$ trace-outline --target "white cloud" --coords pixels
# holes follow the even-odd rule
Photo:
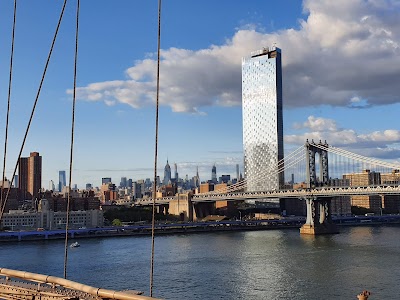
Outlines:
[[[318,142],[321,141],[328,141],[328,143],[336,147],[346,148],[351,151],[358,152],[361,150],[363,155],[367,156],[385,158],[393,158],[398,159],[400,155],[400,130],[390,129],[382,131],[376,131],[365,134],[358,134],[355,130],[345,129],[338,129],[334,120],[311,116],[309,116],[306,122],[300,124],[296,124],[295,129],[308,129],[311,131],[300,134],[286,135],[284,138],[286,144],[293,145],[302,145],[306,140]]]
[[[365,135],[360,135],[359,137],[360,139],[365,141],[366,142],[378,142],[378,143],[382,142],[391,143],[395,143],[400,142],[400,131],[398,130],[386,130],[382,132],[380,131],[375,131],[369,134]]]
[[[355,107],[359,107],[357,99],[363,99],[362,106],[399,102],[400,88],[398,81],[400,74],[400,3],[394,0],[325,0],[317,1],[305,0],[303,4],[304,10],[308,15],[307,19],[301,21],[299,29],[290,29],[267,33],[258,32],[250,27],[238,30],[224,45],[213,45],[208,48],[195,51],[184,49],[173,48],[162,50],[160,104],[171,107],[174,112],[188,112],[197,113],[202,107],[215,105],[228,106],[241,105],[241,58],[248,55],[251,51],[276,43],[278,47],[282,48],[284,85],[284,107],[294,107],[325,104]],[[129,79],[94,83],[78,88],[78,98],[90,101],[115,101],[139,108],[155,102],[155,86],[156,63],[153,55],[138,61],[126,71]]]
[[[300,129],[307,128],[311,130],[328,131],[336,131],[337,129],[336,123],[334,120],[330,119],[320,118],[322,117],[309,116],[306,122],[305,122],[301,124],[295,123],[294,126],[295,129]]]

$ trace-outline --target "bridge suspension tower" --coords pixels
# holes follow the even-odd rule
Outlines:
[[[337,227],[333,224],[331,216],[331,198],[327,197],[319,198],[310,194],[309,196],[305,197],[307,215],[306,222],[300,229],[300,234],[309,234],[313,235],[320,234],[329,234],[338,232]],[[306,164],[307,186],[308,189],[329,185],[328,153],[328,144],[320,142],[316,145],[313,140],[311,143],[307,140],[305,145],[306,151]],[[317,153],[319,156],[319,177],[317,177],[316,158]]]

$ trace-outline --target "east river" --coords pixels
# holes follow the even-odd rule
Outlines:
[[[357,299],[356,295],[365,289],[371,291],[370,299],[399,299],[400,291],[400,226],[342,227],[340,234],[327,236],[300,236],[298,229],[228,232],[220,232],[180,235],[168,235],[156,237],[154,288],[154,296],[166,299],[294,299],[299,300],[322,299]],[[149,292],[150,247],[151,242],[150,237],[127,237],[80,239],[81,247],[69,249],[68,279],[99,287],[119,290],[126,289],[143,290],[147,296]],[[0,266],[63,277],[64,241],[60,240],[46,241],[4,243],[0,244]]]

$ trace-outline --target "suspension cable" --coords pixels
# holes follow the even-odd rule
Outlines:
[[[54,47],[55,43],[64,13],[66,5],[68,0],[64,0],[64,1],[55,32],[53,38],[49,52],[47,58],[40,82],[35,99],[27,126],[18,156],[13,173],[11,181],[12,182],[14,181],[16,173],[19,163],[25,144],[30,127],[36,108],[37,104],[41,91],[44,81],[50,60]],[[6,195],[5,199],[2,204],[0,212],[0,223],[4,213],[6,203],[8,199],[11,189],[9,188]]]
[[[278,167],[277,171],[273,172],[274,173],[266,174],[270,177],[278,174],[284,171],[298,163],[304,160],[303,156],[298,157],[298,153],[299,154],[304,151],[304,146],[301,146],[286,156],[285,157],[285,158],[278,161]],[[241,181],[226,188],[226,192],[233,192],[243,188],[247,184],[247,180],[246,179],[242,181]],[[265,174],[259,174],[255,179],[254,177],[253,182],[261,182],[265,181]],[[289,159],[294,158],[293,161]],[[208,192],[211,193],[216,193],[214,192]],[[224,190],[221,191],[225,192]]]
[[[157,71],[156,102],[156,106],[155,129],[155,146],[154,169],[154,178],[153,193],[152,214],[151,247],[151,254],[150,277],[150,297],[154,296],[153,295],[153,287],[154,265],[154,260],[155,238],[155,204],[156,198],[157,176],[157,170],[158,148],[158,133],[159,111],[159,100],[160,78],[160,53],[161,31],[161,0],[158,0],[158,33],[157,40],[158,38],[157,53]]]
[[[79,25],[79,18],[80,0],[77,0],[76,17],[75,45],[74,62],[74,67],[73,90],[72,112],[71,131],[71,138],[70,151],[69,174],[69,181],[67,207],[66,217],[65,238],[65,244],[64,267],[64,279],[68,278],[67,277],[67,272],[68,250],[68,234],[70,213],[71,193],[73,162],[73,155],[74,137],[75,115],[76,93],[77,69],[78,47]]]
[[[14,0],[14,7],[13,20],[12,33],[11,50],[10,59],[9,78],[8,91],[7,112],[6,117],[5,136],[4,149],[3,166],[2,181],[1,188],[0,205],[0,209],[3,205],[3,196],[5,180],[6,162],[7,153],[8,133],[9,118],[10,108],[10,104],[12,84],[12,80],[13,60],[14,52],[15,30],[16,20],[17,4],[17,0]],[[11,187],[12,182],[10,182],[8,189],[12,188]]]
[[[400,166],[398,165],[383,161],[378,160],[373,158],[369,158],[340,148],[338,148],[331,146],[329,148],[325,146],[319,146],[318,148],[329,151],[336,154],[345,156],[345,157],[358,160],[362,162],[368,163],[375,164],[379,166],[391,168],[396,169],[400,168]]]

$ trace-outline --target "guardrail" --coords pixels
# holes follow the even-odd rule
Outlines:
[[[40,295],[40,299],[48,299],[45,297],[55,297],[48,294],[50,292],[55,295],[68,297],[64,299],[76,299],[76,293],[82,293],[88,295],[89,297],[80,298],[82,295],[77,299],[107,299],[130,300],[144,300],[157,299],[137,294],[141,292],[133,291],[118,291],[98,288],[54,276],[33,273],[17,270],[2,268],[0,268],[0,276],[6,277],[4,281],[0,286],[0,299],[2,294],[8,294],[7,299],[25,299],[20,297],[22,291],[23,294]],[[30,290],[29,285],[19,284],[22,282],[12,280],[9,278],[16,278],[21,279],[27,282],[34,282]],[[10,297],[14,292],[17,298]]]

